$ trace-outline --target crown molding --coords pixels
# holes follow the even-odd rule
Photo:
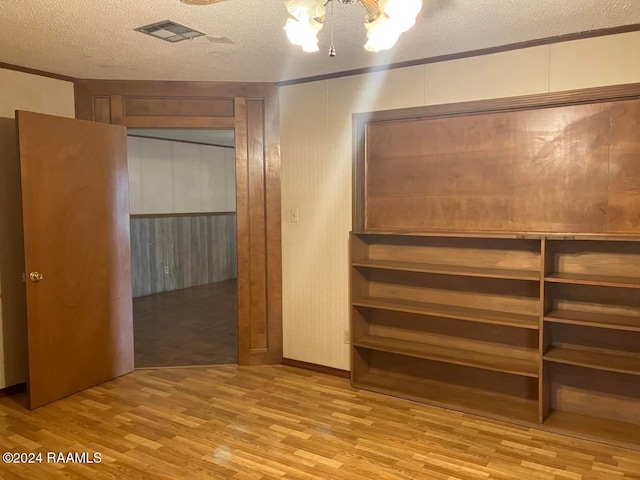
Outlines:
[[[504,45],[456,53],[437,56],[389,64],[332,73],[283,81],[274,83],[279,87],[357,75],[415,66],[449,61],[529,48],[583,39],[640,31],[640,23],[628,25],[587,31],[542,38]]]
[[[59,80],[68,81],[73,83],[77,80],[76,78],[59,74],[44,71],[16,65],[0,62],[0,69],[4,69],[16,71],[30,74]]]

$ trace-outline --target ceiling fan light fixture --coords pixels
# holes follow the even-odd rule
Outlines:
[[[325,4],[328,2],[325,0],[285,0],[285,4],[290,15],[298,20],[311,19],[321,19],[325,16],[326,10]]]
[[[422,0],[379,0],[379,7],[382,12],[391,19],[391,20],[402,33],[406,32],[414,26],[418,15],[422,8]]]
[[[322,24],[314,19],[300,20],[289,18],[286,23],[284,29],[290,42],[294,45],[302,47],[303,51],[308,52],[315,52],[319,51],[317,34],[322,29]]]
[[[368,40],[364,46],[365,50],[376,53],[382,51],[391,49],[397,42],[402,32],[400,30],[395,22],[382,13],[374,22],[365,23],[365,27],[367,28],[367,36]]]
[[[376,52],[392,48],[397,42],[400,35],[413,27],[423,5],[423,0],[285,0],[285,4],[289,13],[293,18],[288,19],[284,28],[291,43],[300,47],[307,52],[319,52],[317,35],[322,27],[326,12],[326,4],[332,1],[337,1],[342,4],[361,3],[365,10],[365,24],[368,39],[364,47],[366,51]],[[335,50],[333,46],[333,28],[332,30],[332,40],[330,52]]]

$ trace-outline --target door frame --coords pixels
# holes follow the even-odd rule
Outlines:
[[[210,129],[233,129],[235,133],[236,175],[236,230],[238,277],[238,349],[240,365],[276,364],[282,362],[282,278],[280,182],[279,108],[277,86],[269,83],[243,83],[79,80],[75,84],[76,118],[120,125],[131,128]]]

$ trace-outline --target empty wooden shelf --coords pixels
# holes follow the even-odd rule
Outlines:
[[[586,415],[556,410],[551,410],[544,424],[545,428],[549,430],[565,434],[569,433],[584,439],[599,441],[605,441],[614,445],[629,447],[640,449],[640,427],[636,424],[623,422]]]
[[[544,371],[548,371],[545,387],[549,402],[549,410],[546,414],[545,427],[564,433],[640,449],[640,408],[640,385],[637,376],[567,364],[548,362]]]
[[[367,297],[351,301],[353,306],[365,307],[402,312],[464,320],[482,323],[503,325],[536,330],[539,329],[539,318],[534,315],[529,315],[505,312],[477,309],[451,305],[420,302],[405,300],[394,300],[386,298],[375,298]]]
[[[640,278],[627,277],[623,276],[585,274],[571,273],[554,273],[545,277],[545,281],[549,282],[573,284],[601,286],[607,286],[629,288],[640,289]]]
[[[546,240],[545,263],[545,281],[552,282],[586,285],[620,287],[625,288],[640,288],[640,242],[632,241],[622,238],[618,241],[608,238],[599,241],[597,237],[586,239],[555,239],[551,237]]]
[[[360,388],[410,399],[443,407],[509,421],[517,421],[527,423],[535,423],[537,419],[537,402],[474,388],[470,388],[440,381],[422,379],[415,377],[397,375],[377,370],[372,370],[353,381],[353,385]]]
[[[473,277],[490,278],[513,279],[539,281],[541,272],[533,270],[523,270],[500,268],[467,266],[457,265],[435,264],[394,261],[372,260],[362,260],[352,262],[352,266],[356,267],[408,271],[430,273],[437,273]]]
[[[544,318],[548,322],[579,325],[629,331],[640,331],[640,316],[624,315],[613,314],[604,312],[592,312],[563,309],[551,310]]]
[[[560,347],[553,346],[543,357],[546,361],[596,369],[601,370],[633,375],[640,375],[640,354],[626,353],[566,346]]]
[[[537,360],[533,358],[529,359],[517,358],[465,349],[426,343],[410,341],[373,335],[368,335],[353,342],[354,347],[359,347],[448,363],[473,367],[507,373],[537,378],[539,368]]]
[[[539,338],[540,318],[541,238],[470,237],[368,234],[352,234],[351,239],[352,370],[352,379],[355,386],[473,412],[514,420],[536,421],[538,417]]]
[[[640,411],[637,407],[640,401],[640,293],[640,241],[628,237],[600,239],[593,237],[588,239],[545,239],[543,300],[545,308],[543,327],[544,371],[541,381],[542,397],[541,411],[546,427],[585,438],[598,439],[639,448]]]

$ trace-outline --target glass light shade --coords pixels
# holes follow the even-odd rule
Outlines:
[[[295,45],[302,47],[303,51],[308,52],[315,52],[319,51],[317,33],[322,29],[322,23],[316,21],[312,19],[306,21],[289,18],[286,23],[284,29],[290,42]]]
[[[379,9],[385,14],[396,24],[396,28],[402,33],[407,31],[415,25],[416,18],[422,8],[422,0],[379,0]]]
[[[389,18],[382,13],[375,21],[364,24],[368,31],[368,40],[364,47],[367,50],[373,52],[377,52],[390,49],[395,45],[401,33],[397,25]]]
[[[326,11],[325,5],[325,0],[286,0],[285,3],[289,13],[295,18],[299,20],[303,20],[321,18],[325,15]]]

